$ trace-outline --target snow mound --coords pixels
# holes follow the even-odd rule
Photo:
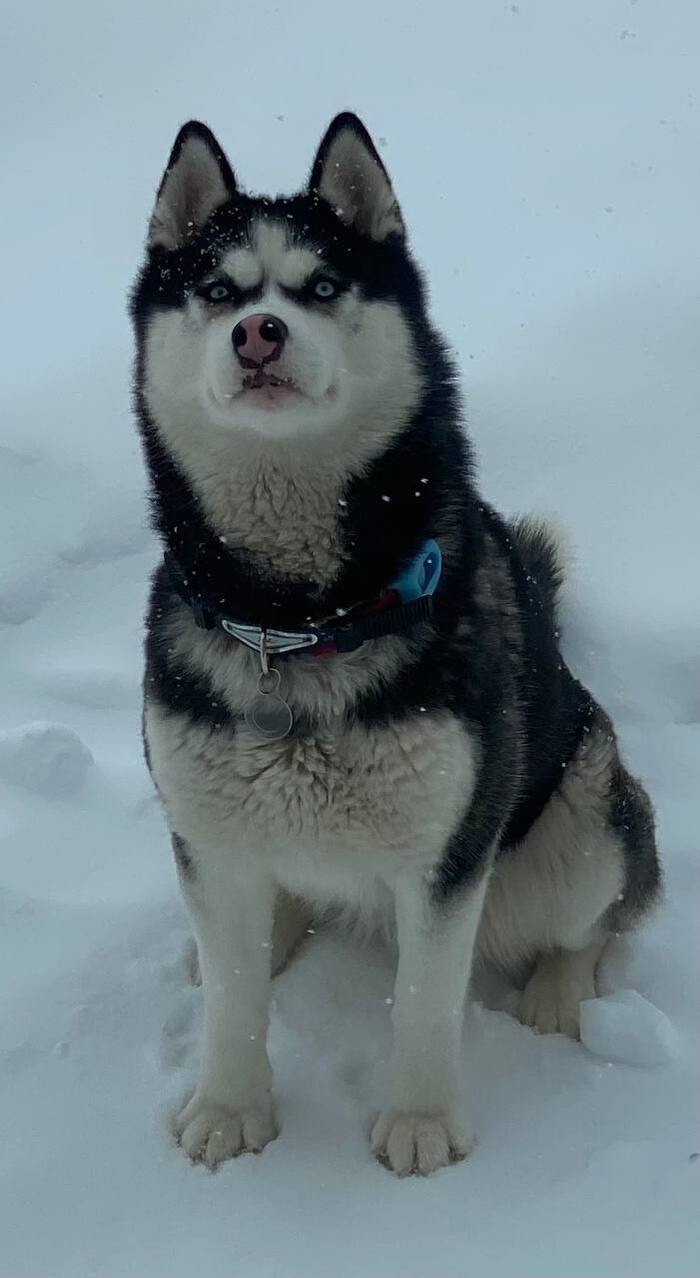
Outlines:
[[[678,1039],[675,1029],[665,1014],[633,989],[624,989],[603,997],[583,1001],[580,1006],[581,1040],[591,1053],[606,1060],[632,1065],[650,1067],[663,1064],[675,1058],[678,1052]]]
[[[15,729],[0,733],[0,777],[33,792],[54,798],[73,795],[80,789],[93,762],[93,756],[78,734],[66,724],[39,721],[23,725]]]

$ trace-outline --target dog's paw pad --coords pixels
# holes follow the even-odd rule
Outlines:
[[[184,1152],[195,1162],[201,1162],[212,1170],[222,1162],[245,1152],[259,1153],[278,1134],[273,1105],[269,1097],[236,1107],[198,1099],[195,1095],[176,1118],[174,1126],[175,1134]]]
[[[573,1039],[578,1039],[580,1031],[580,1001],[577,988],[568,989],[563,985],[544,978],[538,979],[537,971],[524,990],[521,1000],[518,1016],[521,1023],[533,1029],[536,1033],[543,1034],[561,1033]]]
[[[465,1139],[452,1118],[443,1111],[429,1112],[417,1112],[390,1110],[379,1116],[370,1135],[372,1148],[379,1162],[401,1177],[416,1174],[426,1176],[441,1168],[462,1160],[470,1152],[474,1142]]]

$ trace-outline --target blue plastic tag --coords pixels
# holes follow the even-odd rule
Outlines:
[[[425,541],[419,553],[413,561],[392,584],[392,588],[398,593],[402,603],[406,604],[423,597],[432,595],[436,589],[440,579],[442,564],[441,549],[433,539]]]

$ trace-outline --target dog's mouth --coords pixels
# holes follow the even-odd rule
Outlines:
[[[291,376],[279,376],[261,366],[252,372],[245,375],[243,379],[242,394],[250,394],[262,405],[282,402],[292,397],[301,395],[300,388]]]

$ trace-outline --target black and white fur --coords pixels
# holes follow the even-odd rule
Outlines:
[[[352,653],[317,659],[302,653],[278,661],[282,693],[295,714],[295,732],[284,741],[261,741],[244,721],[260,669],[255,655],[223,632],[201,630],[161,568],[155,572],[147,627],[144,731],[148,762],[172,832],[181,885],[197,939],[206,1004],[204,1050],[198,1086],[176,1122],[183,1150],[209,1165],[267,1144],[277,1132],[266,1040],[271,979],[315,914],[332,907],[392,925],[398,945],[389,1096],[370,1138],[377,1157],[398,1174],[431,1172],[465,1155],[472,1141],[472,1119],[458,1080],[463,1006],[471,970],[496,969],[521,985],[520,1019],[540,1031],[578,1034],[578,1002],[594,995],[596,966],[610,934],[633,927],[659,896],[659,877],[650,800],[621,764],[610,719],[568,670],[558,650],[555,605],[561,573],[554,541],[537,522],[505,523],[478,495],[449,357],[427,314],[423,283],[406,245],[403,220],[383,164],[357,117],[342,114],[332,123],[319,149],[306,192],[289,199],[256,199],[241,192],[219,145],[205,126],[191,122],[178,134],[152,216],[147,257],[131,298],[137,343],[136,405],[150,477],[155,528],[196,589],[232,618],[288,629],[381,593],[429,536],[439,541],[445,563],[432,619],[409,636],[373,640]],[[292,389],[281,406],[248,387],[230,341],[233,327],[253,311],[275,315],[289,331],[278,371]],[[220,281],[228,291],[222,304],[203,299],[202,286]],[[313,291],[320,276],[333,282],[330,300]]]

